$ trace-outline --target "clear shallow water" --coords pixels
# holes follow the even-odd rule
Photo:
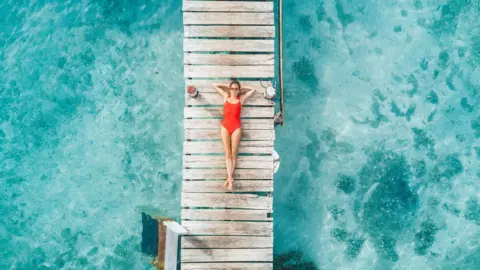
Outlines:
[[[480,263],[479,235],[480,217],[479,195],[480,115],[478,111],[480,83],[480,30],[478,1],[302,1],[284,0],[284,40],[287,126],[277,129],[277,150],[283,159],[275,185],[275,253],[287,269],[306,269],[311,262],[319,269],[475,269]],[[140,251],[142,210],[174,217],[179,217],[183,98],[181,1],[71,1],[1,2],[2,25],[0,32],[0,212],[0,269],[151,269]]]
[[[149,264],[140,252],[141,234],[141,211],[147,211],[178,218],[180,211],[179,203],[183,110],[181,53],[182,41],[180,6],[182,1],[3,1],[0,5],[1,26],[0,107],[0,213],[0,269],[150,269]]]
[[[480,265],[480,184],[480,125],[480,42],[480,1],[301,1],[285,0],[285,56],[286,126],[277,131],[277,150],[283,158],[280,170],[276,175],[275,193],[275,252],[281,254],[290,250],[301,251],[293,257],[312,262],[320,269],[478,269]]]

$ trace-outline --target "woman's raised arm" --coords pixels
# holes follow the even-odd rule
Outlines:
[[[246,100],[253,95],[256,91],[254,88],[247,86],[242,86],[242,89],[244,89],[248,90],[248,92],[240,96],[240,102],[243,104],[245,101]]]
[[[227,93],[224,89],[227,89],[228,91],[229,86],[225,84],[220,83],[217,83],[213,84],[217,92],[221,95],[222,95],[223,98],[226,99],[228,98],[228,94]]]

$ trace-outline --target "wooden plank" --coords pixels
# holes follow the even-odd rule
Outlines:
[[[219,78],[223,77],[226,78],[273,78],[275,74],[273,65],[267,66],[200,66],[184,65],[184,77],[193,78]]]
[[[206,142],[188,141],[184,143],[184,154],[223,154],[224,150],[222,142]],[[239,146],[238,153],[241,154],[273,154],[273,141],[241,141]],[[258,143],[256,142],[263,143],[256,145],[251,143]]]
[[[222,96],[217,93],[206,93],[200,92],[201,89],[199,89],[199,93],[195,98],[190,97],[186,92],[185,97],[185,105],[190,106],[216,105],[223,106],[224,100]],[[273,106],[276,104],[270,100],[263,98],[263,92],[257,91],[249,99],[248,98],[244,104],[245,105],[269,106]]]
[[[186,193],[200,193],[225,192],[225,188],[223,186],[225,180],[218,181],[214,180],[212,181],[183,181],[182,191]],[[235,178],[234,184],[234,188],[235,192],[273,192],[273,180],[236,180]]]
[[[259,262],[269,262],[273,261],[273,252],[270,248],[268,249],[186,249],[182,250],[182,262],[220,262],[224,261],[233,262],[246,262],[250,261]]]
[[[183,178],[186,179],[192,180],[215,179],[226,179],[226,170],[222,169],[183,169]],[[273,179],[273,170],[257,169],[236,169],[233,174],[234,179],[258,180],[263,179],[261,180],[266,180]]]
[[[184,118],[213,117],[223,117],[223,107],[184,107]],[[274,107],[242,107],[241,118],[249,117],[250,118],[273,118],[274,114]]]
[[[261,13],[257,13],[237,12],[233,13],[227,12],[217,12],[213,13],[207,12],[183,12],[183,24],[186,25],[274,25],[274,16],[273,12]]]
[[[186,80],[185,83],[187,85],[192,85],[198,88],[201,93],[217,93],[217,92],[214,87],[213,84],[218,83],[228,84],[231,82],[228,80],[209,80],[196,79],[192,80]],[[267,87],[268,81],[264,80],[265,81],[248,81],[240,80],[242,87],[246,85],[247,85],[254,88],[258,91],[260,92],[264,92],[264,89]]]
[[[194,39],[184,38],[184,52],[212,52],[216,51],[221,52],[274,52],[274,40],[222,40],[200,39]]]
[[[220,133],[220,128],[216,129],[209,129],[203,130],[197,129],[191,130],[193,129],[186,129],[184,133],[185,139],[190,140],[221,140]],[[274,130],[241,130],[242,135],[241,140],[275,140],[275,134]]]
[[[222,208],[226,207],[233,208],[261,209],[270,210],[272,209],[272,197],[254,195],[254,194],[215,193],[182,193],[182,207],[211,207]]]
[[[234,1],[236,2],[228,1],[183,1],[183,11],[188,12],[196,11],[211,12],[219,12],[223,11],[230,12],[273,12],[273,2],[262,2],[240,1]]]
[[[222,119],[184,119],[184,129],[213,129],[217,130],[220,129]],[[274,129],[273,119],[245,119],[241,121],[242,130],[270,130]]]
[[[213,54],[204,54],[184,53],[184,64],[193,65],[208,65],[231,66],[254,65],[267,65],[273,67],[274,63],[274,55],[272,54]]]
[[[273,270],[273,263],[234,263],[226,262],[224,263],[181,263],[181,270],[208,269],[227,269],[234,270],[232,269],[239,270]]]
[[[273,146],[274,142],[272,141],[241,141],[239,145],[239,147],[268,147]],[[219,145],[221,145],[221,142],[184,142],[188,145],[194,145],[198,147],[199,148],[215,148]]]
[[[252,26],[246,25],[242,26],[238,25],[232,26],[214,26],[184,25],[184,37],[224,37],[263,38],[275,38],[275,26]]]
[[[188,230],[188,235],[242,235],[269,236],[273,236],[273,222],[255,222],[233,221],[182,221],[182,226]]]
[[[184,236],[181,241],[181,249],[196,248],[207,248],[211,249],[224,248],[273,248],[273,237],[263,236]]]
[[[217,168],[222,169],[226,168],[226,162],[224,156],[206,156],[188,155],[183,156],[183,164],[184,168]],[[237,156],[236,167],[238,169],[273,169],[273,156]]]
[[[256,221],[267,221],[272,220],[271,215],[269,218],[269,213],[272,213],[268,210],[252,210],[230,209],[182,209],[181,215],[183,220],[238,220],[249,221],[247,220]]]

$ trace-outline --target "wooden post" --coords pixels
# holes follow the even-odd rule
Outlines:
[[[166,241],[165,264],[164,263],[165,270],[176,270],[177,264],[177,258],[178,244],[179,236],[186,234],[187,232],[181,225],[174,221],[165,221],[164,224],[167,229]]]
[[[181,225],[174,221],[169,219],[162,219],[158,218],[158,246],[157,269],[160,270],[176,270],[177,262],[178,244],[179,236],[186,234],[187,232]]]
[[[156,219],[158,220],[158,246],[157,265],[157,269],[159,270],[164,269],[164,265],[165,261],[164,262],[165,255],[165,251],[166,235],[167,231],[165,225],[164,227],[163,222],[164,221]]]

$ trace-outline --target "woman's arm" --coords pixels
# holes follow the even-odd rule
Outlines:
[[[256,90],[252,87],[243,85],[241,90],[248,90],[246,91]]]
[[[257,91],[253,88],[248,86],[243,86],[242,89],[245,89],[250,90],[248,92],[240,96],[240,102],[243,104],[249,97],[253,96],[253,94]]]
[[[219,83],[215,83],[217,84],[214,84],[214,86],[217,92],[221,95],[222,95],[223,98],[226,99],[228,98],[228,94],[227,93],[224,89],[228,89],[229,87],[228,85]]]

